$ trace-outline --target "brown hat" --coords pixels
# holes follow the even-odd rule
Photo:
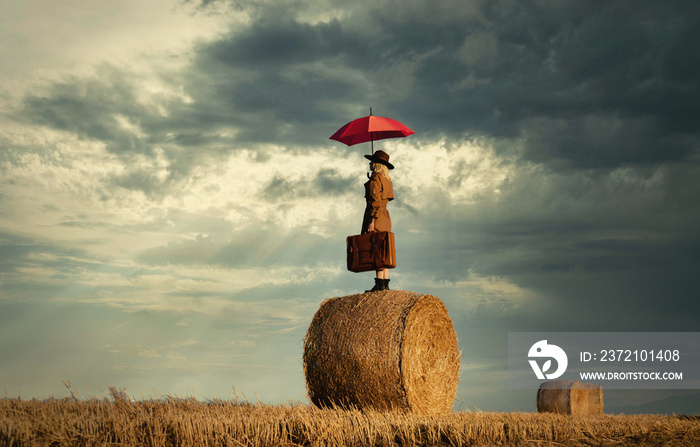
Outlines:
[[[389,161],[389,155],[385,152],[381,150],[377,150],[373,155],[365,155],[365,159],[366,158],[373,162],[382,164],[387,166],[390,170],[395,168]]]

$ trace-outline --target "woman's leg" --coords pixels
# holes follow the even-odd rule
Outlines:
[[[383,269],[383,285],[382,285],[384,290],[390,290],[389,285],[389,269]]]

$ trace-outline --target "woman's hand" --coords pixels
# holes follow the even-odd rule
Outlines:
[[[374,220],[373,218],[368,227],[368,232],[372,232],[376,231],[374,229]]]

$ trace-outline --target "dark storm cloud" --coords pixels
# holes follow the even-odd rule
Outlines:
[[[444,47],[457,48],[463,40],[463,31],[458,27],[414,19],[404,25],[382,17],[384,13],[378,14],[378,27],[367,32],[354,28],[352,19],[341,23],[337,20],[312,24],[300,23],[294,19],[293,10],[286,14],[284,5],[274,4],[255,16],[255,22],[244,31],[236,28],[228,38],[198,47],[196,63],[197,72],[210,72],[212,98],[221,98],[241,113],[255,114],[258,120],[248,120],[237,138],[253,141],[271,141],[283,139],[292,144],[323,144],[326,135],[355,116],[346,114],[349,108],[362,115],[374,103],[384,115],[391,115],[397,110],[390,105],[395,100],[387,97],[393,89],[401,89],[394,83],[401,74],[395,66],[420,58],[423,53],[439,51]],[[280,132],[284,124],[292,124],[296,130],[291,132]],[[411,95],[410,91],[400,91],[399,96]],[[299,125],[315,122],[315,127]]]
[[[443,44],[443,51],[424,61],[416,75],[415,91],[400,106],[412,119],[430,129],[450,132],[469,131],[504,137],[524,138],[526,157],[541,162],[565,160],[575,167],[611,166],[680,160],[698,146],[697,121],[699,91],[698,82],[686,73],[696,73],[698,56],[689,54],[699,36],[696,19],[698,6],[692,3],[586,2],[562,3],[541,9],[536,3],[491,2],[484,11],[490,23],[481,29],[464,30],[462,37],[466,47],[477,31],[495,38],[497,52],[481,59],[472,57],[452,58],[456,45]],[[396,31],[396,35],[408,33],[409,24],[398,24],[407,30]],[[473,75],[473,80],[459,87],[460,80],[466,80]],[[679,61],[677,57],[686,57],[688,64]],[[414,24],[412,32],[422,27]]]
[[[695,297],[700,286],[700,237],[695,229],[700,223],[700,207],[687,193],[700,189],[697,165],[662,169],[646,177],[629,170],[619,177],[593,173],[559,176],[550,173],[516,178],[505,202],[484,203],[478,208],[450,209],[437,200],[420,213],[441,218],[427,221],[420,238],[401,234],[402,271],[413,277],[430,277],[451,283],[460,282],[469,272],[484,277],[506,278],[513,283],[536,294],[538,298],[513,312],[514,321],[508,321],[510,311],[496,312],[488,317],[500,327],[551,330],[654,330],[658,331],[693,330],[700,307]],[[400,234],[409,216],[398,212],[392,215]]]
[[[148,106],[139,101],[141,80],[124,68],[106,65],[100,67],[96,76],[71,77],[55,83],[40,93],[31,93],[25,98],[22,113],[31,122],[70,132],[86,139],[103,142],[111,152],[121,155],[136,153],[152,155],[155,147],[163,149],[170,160],[174,176],[185,173],[202,159],[242,148],[258,142],[313,145],[326,144],[329,132],[348,116],[334,116],[328,104],[342,103],[355,85],[342,74],[331,74],[339,62],[326,65],[324,59],[352,51],[357,61],[369,41],[354,34],[340,32],[335,24],[307,25],[288,20],[268,26],[264,23],[257,23],[244,33],[239,30],[220,40],[198,46],[191,66],[175,78],[164,74],[159,81],[186,94],[189,100],[165,95],[151,97]],[[193,149],[180,152],[177,148]]]
[[[181,99],[166,95],[152,97],[150,103],[144,105],[139,99],[142,80],[122,68],[102,64],[96,76],[68,77],[38,93],[31,93],[25,97],[22,110],[18,112],[29,122],[72,133],[84,140],[103,143],[106,149],[126,162],[126,171],[112,177],[111,187],[104,190],[108,196],[115,187],[142,191],[149,196],[163,194],[176,181],[184,177],[203,160],[238,148],[230,135],[234,125],[241,120],[229,119],[232,115],[230,104],[219,105],[216,98],[197,96],[197,103],[189,104]],[[167,177],[163,178],[155,176],[152,166],[158,156],[157,149],[167,162]],[[138,156],[145,156],[140,163],[132,163]],[[211,99],[208,106],[201,105]],[[199,87],[192,87],[196,94]],[[170,79],[161,79],[167,83]]]
[[[233,114],[232,121],[240,124],[240,131],[235,138],[239,141],[283,141],[289,144],[322,144],[334,127],[347,116],[339,117],[330,104],[343,104],[356,82],[336,68],[342,67],[346,58],[358,60],[360,54],[369,56],[371,49],[367,38],[344,32],[336,23],[313,25],[301,24],[291,20],[270,23],[262,19],[242,34],[238,29],[225,39],[201,46],[195,64],[197,72],[206,70],[211,74],[207,91],[203,91],[208,107],[213,104],[212,100],[219,102],[224,115]],[[200,87],[193,85],[192,90],[197,96]],[[293,125],[291,130],[282,130],[289,124]]]
[[[251,80],[222,87],[221,96],[231,98],[232,106],[243,112],[269,112],[277,121],[264,123],[268,130],[249,134],[251,138],[281,137],[273,130],[284,122],[331,122],[343,119],[318,104],[375,104],[386,114],[398,113],[425,134],[481,134],[505,139],[504,146],[520,139],[525,158],[559,167],[587,168],[650,164],[683,159],[698,147],[697,104],[700,97],[697,76],[700,65],[694,46],[700,31],[694,18],[699,7],[691,2],[554,2],[484,2],[481,13],[463,22],[436,21],[428,14],[397,21],[378,8],[375,28],[367,33],[354,32],[351,21],[310,24],[299,24],[290,13],[287,18],[273,20],[261,13],[248,30],[200,49],[200,62],[216,60],[224,67],[246,67],[259,73]],[[416,64],[413,81],[403,100],[392,104],[376,73],[417,57],[423,55]],[[364,73],[362,80],[328,71],[331,66]],[[282,16],[281,7],[267,7],[266,11],[277,10],[275,17]],[[292,79],[289,75],[292,68],[303,74]],[[291,141],[304,141],[301,133]]]
[[[262,21],[254,24],[246,34],[214,43],[208,50],[210,54],[226,64],[278,71],[290,65],[297,65],[331,57],[343,56],[349,53],[354,55],[354,60],[360,55],[367,55],[373,53],[368,39],[355,34],[345,33],[337,20],[316,25],[303,24],[290,20],[279,23],[262,19]]]
[[[289,123],[295,123],[300,122],[307,123],[327,120],[328,113],[316,107],[316,102],[320,99],[338,99],[342,97],[348,86],[338,81],[320,79],[312,74],[305,75],[303,79],[293,81],[277,74],[262,74],[253,81],[241,83],[233,96],[233,105],[242,112],[272,111],[276,118]]]
[[[112,177],[111,189],[115,187],[125,188],[129,190],[142,191],[146,196],[151,197],[159,196],[166,192],[168,186],[166,182],[158,178],[156,172],[155,174],[152,169],[143,168],[131,170],[124,174]]]
[[[356,177],[345,177],[340,175],[336,169],[326,168],[318,171],[317,175],[311,179],[304,179],[296,181],[277,176],[263,189],[262,195],[266,200],[274,202],[299,198],[322,196],[336,196],[346,194],[354,188],[359,189]]]
[[[54,85],[45,94],[28,96],[24,102],[24,115],[33,122],[58,129],[72,132],[82,137],[104,142],[109,150],[116,153],[129,152],[145,153],[150,152],[149,144],[129,131],[118,121],[119,114],[139,125],[141,120],[153,113],[138,105],[133,84],[124,79],[122,73],[103,67],[100,78],[86,79],[71,78]]]
[[[65,81],[44,95],[27,97],[25,114],[36,122],[102,141],[114,152],[149,152],[156,143],[195,148],[210,154],[234,149],[244,143],[267,142],[317,146],[326,142],[326,135],[353,116],[347,116],[348,106],[360,114],[372,104],[386,115],[399,116],[426,136],[476,134],[495,137],[500,148],[520,144],[524,158],[560,168],[602,168],[682,160],[696,150],[700,141],[696,124],[700,99],[700,58],[694,46],[700,35],[700,26],[694,18],[700,10],[696,2],[525,2],[499,1],[474,4],[480,11],[458,22],[434,8],[396,20],[379,4],[370,29],[359,29],[352,22],[366,17],[363,11],[349,9],[345,19],[311,24],[298,22],[291,5],[270,4],[254,7],[251,24],[218,40],[198,46],[189,71],[181,77],[183,90],[193,99],[191,103],[166,102],[167,117],[137,104],[133,85],[116,70],[101,73],[99,79]],[[140,126],[145,136],[135,136],[116,121],[117,114]],[[175,154],[174,169],[186,170],[194,161]],[[405,85],[392,85],[400,75],[413,80]],[[202,9],[216,2],[202,2]]]

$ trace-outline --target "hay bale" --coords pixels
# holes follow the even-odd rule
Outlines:
[[[537,393],[537,408],[538,412],[548,412],[575,415],[580,415],[603,414],[603,394],[601,385],[589,383],[583,383],[577,380],[561,380],[541,383]]]
[[[329,299],[323,302],[313,318],[305,338],[303,361],[309,398],[317,407],[333,406],[398,410],[424,414],[439,414],[451,411],[459,381],[460,353],[452,322],[442,301],[433,296],[404,291],[383,291]]]

